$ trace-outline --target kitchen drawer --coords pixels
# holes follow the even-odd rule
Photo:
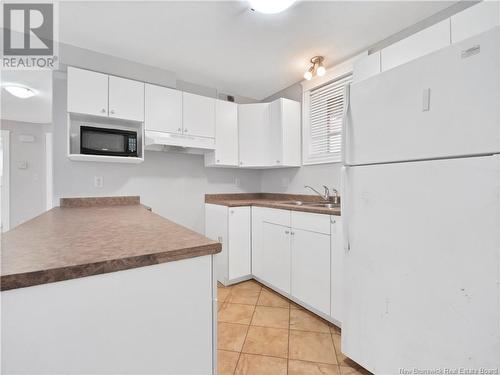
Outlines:
[[[295,229],[300,229],[313,232],[322,233],[330,235],[330,215],[311,213],[295,211],[291,211],[291,227]]]
[[[276,209],[264,207],[253,207],[254,214],[261,218],[261,222],[265,222],[290,227],[290,211],[288,210]]]

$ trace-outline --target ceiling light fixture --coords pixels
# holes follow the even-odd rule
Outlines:
[[[8,91],[11,95],[24,99],[29,98],[37,94],[36,93],[35,91],[27,87],[21,86],[15,86],[11,85],[13,86],[6,86],[4,87],[6,91]]]
[[[272,14],[279,13],[291,7],[296,0],[249,0],[250,6],[253,11],[255,11],[266,14]]]
[[[307,80],[311,80],[315,74],[319,76],[324,76],[326,72],[326,70],[324,66],[324,57],[320,56],[316,56],[310,59],[310,61],[312,65],[311,66],[304,74],[304,78]]]

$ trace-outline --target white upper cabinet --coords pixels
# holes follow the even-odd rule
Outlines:
[[[382,71],[385,71],[440,49],[450,45],[450,19],[447,19],[387,47],[382,50],[382,57],[381,61]]]
[[[215,134],[216,142],[215,151],[211,153],[205,154],[205,166],[232,166],[236,167],[238,164],[238,106],[236,103],[220,100],[216,100],[216,127]]]
[[[215,138],[215,98],[206,97],[189,93],[183,92],[183,133],[186,135]]]
[[[98,116],[108,116],[108,75],[78,68],[68,67],[67,72],[68,81],[67,100],[68,112],[93,115]]]
[[[144,120],[144,83],[142,82],[132,80],[114,76],[109,76],[109,117],[138,121],[143,122]]]
[[[249,104],[239,105],[238,109],[239,129],[239,165],[242,167],[260,167],[269,165],[272,155],[272,149],[269,113],[269,105],[266,103]]]
[[[107,117],[143,122],[144,120],[144,83],[136,81],[108,75],[78,68],[68,67],[68,96],[67,98],[68,112]]]
[[[496,1],[483,1],[478,4],[474,5],[467,9],[451,17],[451,37],[452,43],[456,43],[468,38],[486,31],[496,26],[500,26],[500,2]]]
[[[271,149],[272,155],[269,164],[276,166],[301,166],[301,111],[300,103],[289,99],[281,98],[270,103],[270,117],[271,137],[272,145]]]
[[[145,84],[145,129],[159,132],[182,133],[182,92],[180,91],[164,87],[149,84]]]
[[[239,106],[238,112],[239,128],[239,161],[240,167],[261,167],[300,166],[301,162],[300,135],[300,103],[282,98],[269,103],[244,104]]]

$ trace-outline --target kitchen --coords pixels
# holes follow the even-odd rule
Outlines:
[[[287,9],[270,9],[265,6],[287,2],[56,2],[58,69],[2,72],[2,373],[308,374],[394,374],[406,370],[500,368],[500,278],[499,199],[499,2],[289,2]],[[365,30],[353,29],[349,19],[363,23]],[[110,23],[124,35],[108,32]],[[129,27],[135,16],[142,27]],[[167,43],[168,50],[153,47]]]

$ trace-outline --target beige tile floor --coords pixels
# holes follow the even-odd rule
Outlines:
[[[371,374],[346,357],[341,353],[340,342],[341,332],[337,327],[309,312],[253,280],[227,287],[218,284],[218,375],[363,375]]]

